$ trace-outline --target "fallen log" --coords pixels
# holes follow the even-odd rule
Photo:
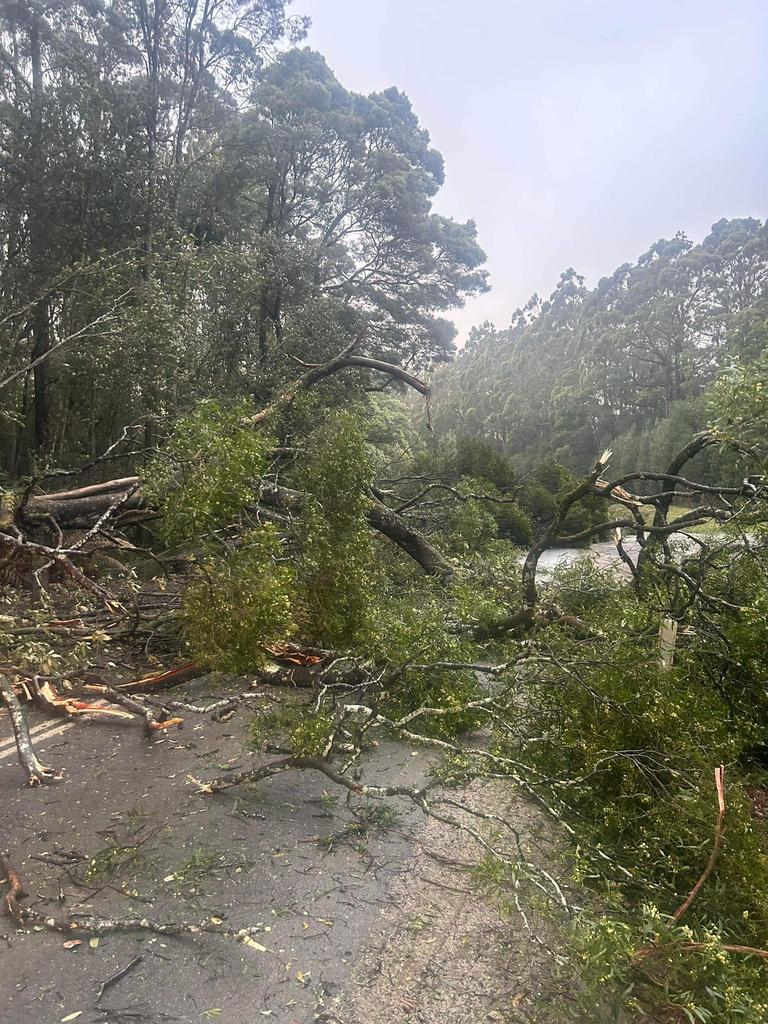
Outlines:
[[[109,480],[104,482],[73,489],[56,492],[51,492],[41,497],[46,500],[66,500],[83,498],[130,490],[138,485],[141,480],[137,475]]]
[[[89,528],[102,516],[108,513],[114,504],[124,495],[124,499],[119,506],[120,515],[144,509],[144,499],[138,487],[138,478],[123,478],[80,489],[41,495],[32,495],[20,509],[18,515],[22,522],[51,517],[64,529]]]

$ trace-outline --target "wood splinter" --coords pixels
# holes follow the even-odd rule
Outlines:
[[[0,871],[3,875],[3,879],[9,886],[8,892],[3,896],[2,901],[3,914],[13,917],[19,925],[23,924],[23,914],[18,901],[27,896],[22,880],[11,864],[8,853],[0,853]]]

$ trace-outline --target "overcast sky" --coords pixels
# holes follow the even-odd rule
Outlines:
[[[474,218],[487,256],[493,290],[454,314],[461,343],[471,325],[489,319],[505,327],[514,309],[535,292],[548,296],[563,269],[573,265],[592,284],[623,262],[636,258],[654,241],[682,229],[698,241],[719,217],[766,216],[768,209],[768,0],[518,0],[294,0],[292,12],[312,16],[308,45],[322,52],[344,87],[365,93],[394,85],[406,92],[446,162],[447,180],[436,201],[438,211],[460,219]]]

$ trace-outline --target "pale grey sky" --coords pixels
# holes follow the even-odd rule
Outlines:
[[[408,94],[419,117],[446,160],[447,181],[435,204],[439,211],[459,219],[474,218],[487,256],[493,290],[454,314],[461,344],[470,326],[487,318],[505,327],[513,310],[535,291],[548,296],[563,269],[573,265],[592,284],[621,263],[635,258],[657,239],[682,229],[698,240],[719,217],[768,215],[768,0],[535,0],[293,0],[292,12],[313,18],[308,44],[322,52],[344,86],[364,93],[394,85]]]

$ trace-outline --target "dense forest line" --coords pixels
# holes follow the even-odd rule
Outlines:
[[[765,826],[768,641],[765,444],[768,415],[768,229],[759,219],[721,220],[698,246],[678,234],[590,289],[570,270],[546,304],[533,299],[504,331],[483,325],[454,360],[451,310],[489,286],[475,228],[433,212],[444,166],[405,94],[394,88],[365,96],[344,89],[320,54],[301,47],[308,24],[279,0],[0,0],[0,697],[22,769],[16,779],[33,822],[40,790],[56,783],[69,820],[79,816],[78,784],[37,755],[27,716],[116,716],[143,730],[148,744],[183,720],[246,718],[247,748],[223,752],[197,774],[165,781],[203,828],[205,802],[289,772],[313,773],[353,801],[405,800],[423,816],[459,830],[478,850],[467,879],[512,912],[510,929],[531,931],[531,907],[553,917],[568,948],[559,965],[574,978],[573,999],[558,1020],[594,1020],[595,1005],[663,1024],[763,1024],[768,956],[768,833]],[[29,904],[13,863],[25,852],[12,834],[1,906],[36,943],[56,932],[97,937],[126,930],[166,935],[209,932],[245,945],[257,928],[234,905],[231,918],[157,920],[154,905],[99,918],[101,889],[90,888],[86,916],[55,900]],[[486,812],[472,804],[471,783],[491,780],[536,806],[560,841],[547,863],[501,808]],[[369,774],[367,757],[379,736],[430,753],[419,781]],[[612,556],[604,566],[574,551],[599,539]],[[41,860],[38,829],[25,847],[32,871]],[[205,702],[176,685],[206,679]],[[542,562],[565,547],[574,557],[564,567]]]
[[[585,472],[599,450],[613,448],[615,470],[631,473],[655,459],[668,460],[686,436],[706,428],[717,414],[712,405],[712,385],[727,371],[756,360],[768,346],[768,227],[758,219],[744,218],[717,222],[702,243],[694,244],[682,234],[655,243],[633,263],[624,263],[590,290],[575,270],[566,271],[547,302],[535,297],[513,315],[509,328],[498,330],[489,324],[474,329],[454,364],[434,375],[434,416],[438,430],[485,437],[523,466],[552,455],[574,471]],[[721,467],[710,459],[703,478],[714,480]]]

